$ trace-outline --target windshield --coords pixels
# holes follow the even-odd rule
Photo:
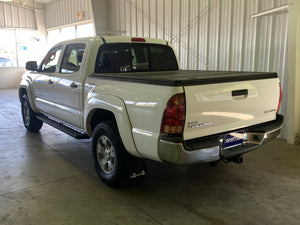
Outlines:
[[[97,55],[95,71],[97,73],[119,73],[126,72],[149,71],[157,71],[178,70],[177,60],[171,47],[170,46],[154,44],[138,44],[123,43],[119,44],[106,44],[100,47]]]

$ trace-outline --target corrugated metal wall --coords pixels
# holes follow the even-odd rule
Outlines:
[[[288,4],[288,0],[169,0],[110,0],[110,29],[113,31],[119,31],[120,34],[130,36],[141,36],[161,38],[171,41],[175,48],[183,69],[220,70],[263,71],[274,71],[279,73],[284,92],[284,96],[281,113],[286,115],[287,62],[287,33],[288,15],[287,10],[277,12],[264,16],[252,19],[250,16],[256,13],[281,5]],[[285,129],[282,136],[286,137]]]
[[[91,0],[60,0],[49,4],[47,4],[45,8],[46,24],[47,29],[49,29],[76,23],[81,22],[88,21],[93,19],[93,13],[91,4]],[[84,13],[84,18],[81,20],[78,19],[76,15],[79,11],[83,11]]]
[[[36,23],[35,19],[34,10],[29,8],[25,8],[21,6],[0,2],[0,28],[13,28],[32,29],[36,29]]]

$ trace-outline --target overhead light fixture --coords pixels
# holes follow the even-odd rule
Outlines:
[[[2,2],[12,2],[12,0],[0,0]]]

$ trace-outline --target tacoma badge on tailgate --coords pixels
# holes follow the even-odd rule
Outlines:
[[[212,125],[212,122],[208,122],[200,123],[199,121],[195,121],[193,122],[188,122],[187,124],[189,129],[190,128],[196,128],[201,127],[208,126]]]

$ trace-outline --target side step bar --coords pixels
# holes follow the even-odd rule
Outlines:
[[[81,133],[81,132],[74,129],[56,121],[51,119],[48,117],[44,115],[40,114],[39,113],[36,117],[40,120],[54,127],[71,136],[77,139],[89,139],[90,137],[85,133]]]

